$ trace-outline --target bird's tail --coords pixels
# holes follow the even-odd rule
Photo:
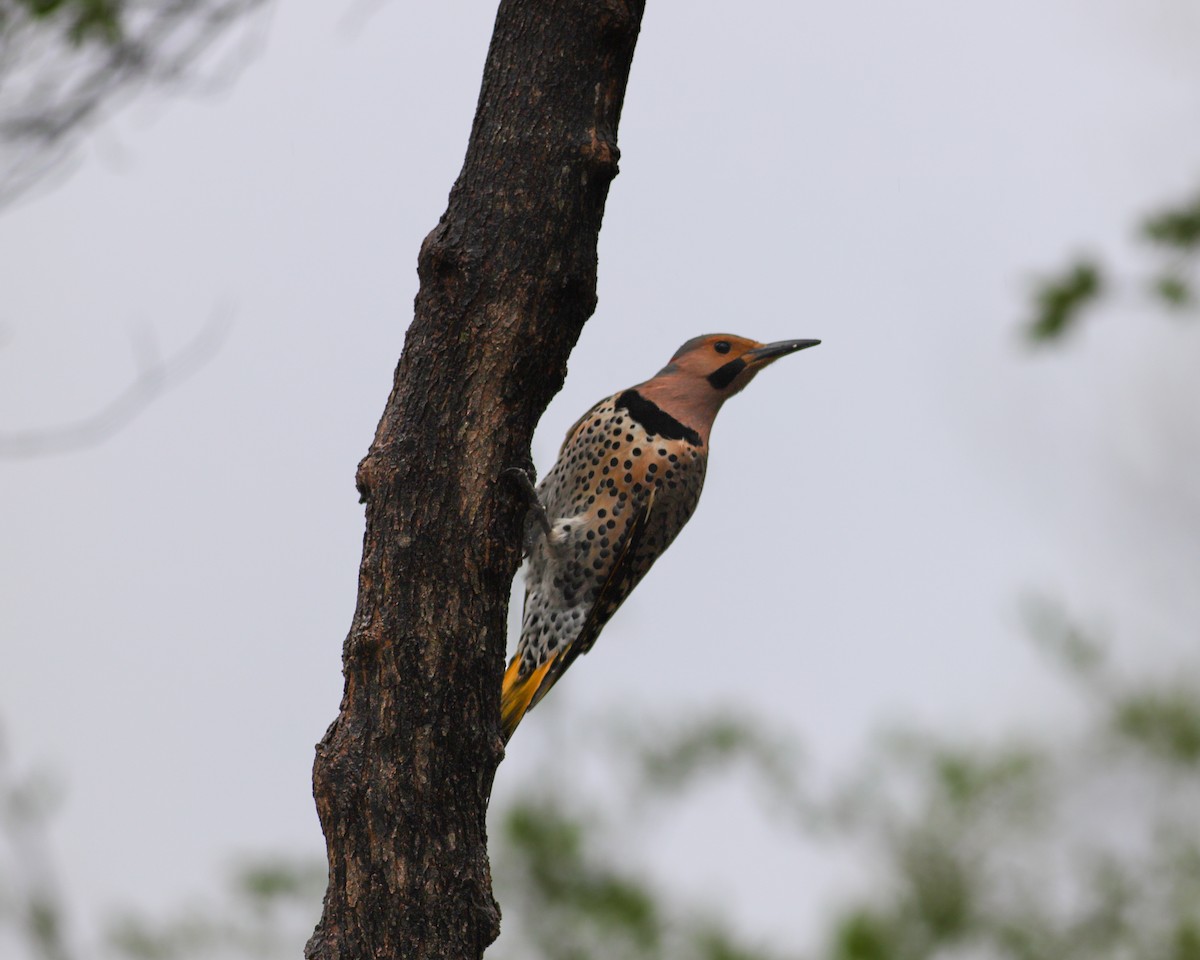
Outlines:
[[[501,698],[501,716],[504,739],[506,743],[510,738],[523,717],[538,697],[538,692],[557,657],[553,654],[543,663],[525,675],[521,672],[521,659],[519,655],[513,657],[508,666],[504,677]]]

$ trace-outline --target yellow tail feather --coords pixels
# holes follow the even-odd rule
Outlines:
[[[524,678],[519,676],[521,663],[520,656],[514,656],[507,668],[503,682],[501,705],[501,717],[505,743],[509,740],[537,694],[542,683],[557,657],[556,652]]]

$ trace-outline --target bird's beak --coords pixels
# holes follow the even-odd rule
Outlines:
[[[764,366],[783,356],[820,344],[821,340],[811,339],[789,340],[773,342],[753,349],[745,353],[742,358],[748,366],[754,367]]]

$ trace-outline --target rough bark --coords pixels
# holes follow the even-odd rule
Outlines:
[[[338,716],[317,748],[313,788],[326,840],[330,873],[323,915],[305,951],[310,960],[479,957],[499,932],[499,911],[491,893],[484,820],[495,769],[503,754],[498,717],[509,588],[519,562],[523,503],[503,469],[527,463],[532,429],[565,376],[567,357],[596,302],[596,246],[608,188],[617,171],[616,131],[645,0],[504,0],[500,4],[465,162],[440,222],[424,241],[418,259],[420,289],[390,398],[356,480],[367,510],[357,606],[343,653],[345,688]]]

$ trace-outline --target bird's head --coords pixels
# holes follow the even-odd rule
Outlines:
[[[820,340],[788,340],[766,344],[729,334],[712,334],[696,337],[686,342],[678,349],[667,366],[655,377],[674,376],[693,382],[698,390],[706,388],[727,398],[744,388],[759,371],[782,356],[819,344]]]
[[[759,371],[781,357],[818,344],[819,340],[786,340],[766,344],[729,334],[711,334],[693,338],[682,345],[663,369],[651,379],[636,387],[639,392],[686,425],[698,431],[706,441],[713,421],[724,401],[744,388]]]

